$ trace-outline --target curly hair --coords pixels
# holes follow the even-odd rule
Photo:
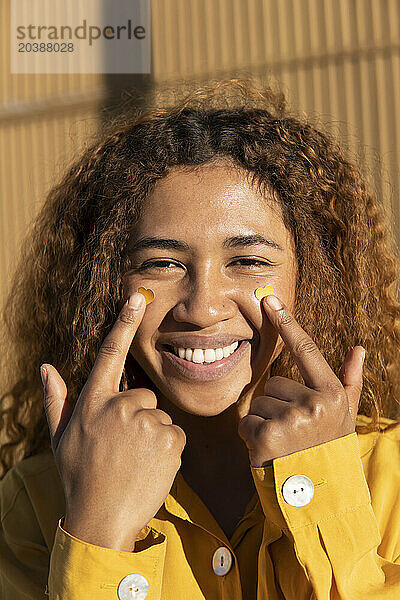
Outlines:
[[[2,475],[17,461],[51,447],[38,366],[47,361],[55,366],[68,386],[68,403],[73,407],[94,363],[100,344],[115,322],[122,293],[122,277],[130,269],[127,248],[132,228],[141,215],[141,207],[157,182],[177,166],[191,170],[214,161],[225,160],[247,172],[262,191],[271,190],[281,206],[284,223],[293,236],[298,262],[295,318],[313,339],[336,373],[349,349],[360,343],[366,350],[363,388],[358,411],[372,420],[364,426],[357,425],[359,434],[380,430],[379,417],[398,418],[400,377],[398,366],[400,344],[398,288],[399,263],[397,249],[382,201],[369,191],[365,177],[338,146],[334,137],[312,124],[309,117],[292,112],[283,93],[266,81],[249,76],[198,83],[181,81],[171,86],[158,87],[145,108],[132,108],[104,126],[49,193],[21,246],[20,255],[2,310],[3,336],[0,355],[4,372],[0,402],[0,425],[7,438],[0,448]],[[302,383],[303,378],[286,346],[271,366],[270,375],[289,377]],[[133,385],[140,368],[128,354],[120,385],[121,392]]]

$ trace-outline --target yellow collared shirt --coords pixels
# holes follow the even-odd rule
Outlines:
[[[400,425],[389,419],[381,418],[382,431],[368,434],[351,434],[274,460],[271,467],[251,467],[257,491],[229,540],[206,506],[185,481],[179,470],[164,504],[139,535],[133,553],[95,546],[71,535],[62,528],[65,511],[64,493],[51,450],[23,460],[13,467],[0,482],[1,535],[0,540],[0,599],[8,600],[187,600],[400,600]],[[358,414],[357,425],[366,425],[371,419]]]

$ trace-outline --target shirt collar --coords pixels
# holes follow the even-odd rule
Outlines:
[[[185,480],[180,470],[179,470],[176,475],[172,486],[163,506],[167,512],[174,516],[187,521],[202,528],[221,539],[226,543],[229,541],[209,510],[198,496]],[[256,491],[248,504],[242,518],[238,523],[236,530],[232,539],[238,538],[241,534],[241,530],[250,526],[259,521],[264,521],[265,517],[262,508],[259,497]],[[274,476],[272,467],[264,467],[262,475],[264,483],[268,483],[274,489]],[[358,436],[359,441],[364,443],[362,457],[367,453],[371,442],[371,436]],[[281,534],[280,528],[271,523],[266,524],[271,528],[271,540],[277,539]],[[366,425],[372,419],[363,415],[357,415],[357,425]],[[390,420],[380,417],[384,424]],[[380,434],[374,433],[375,436]]]
[[[171,515],[187,521],[204,529],[214,535],[227,542],[227,537],[207,507],[185,480],[180,470],[177,473],[170,491],[164,503],[164,507]],[[264,517],[260,501],[256,491],[247,505],[245,513],[239,522],[236,531],[243,524],[246,528],[252,525],[258,521],[263,521]]]

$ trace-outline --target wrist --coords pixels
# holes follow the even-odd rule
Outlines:
[[[125,532],[107,529],[104,527],[96,527],[95,529],[89,527],[87,522],[81,522],[66,515],[62,524],[62,528],[68,533],[74,537],[84,542],[97,546],[121,551],[134,552],[136,538],[140,530],[130,531],[128,537]]]

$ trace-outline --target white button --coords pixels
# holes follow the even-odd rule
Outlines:
[[[310,502],[314,495],[314,487],[312,482],[306,475],[295,475],[288,478],[284,483],[282,489],[283,496],[286,502],[292,506],[299,507],[305,506]]]
[[[226,574],[230,570],[232,563],[232,557],[230,552],[228,548],[222,546],[215,551],[213,556],[212,563],[213,569],[215,574],[222,576]]]
[[[140,574],[134,573],[136,574],[130,574],[123,578],[119,584],[117,592],[119,600],[144,600],[148,594],[149,584],[146,578]]]

